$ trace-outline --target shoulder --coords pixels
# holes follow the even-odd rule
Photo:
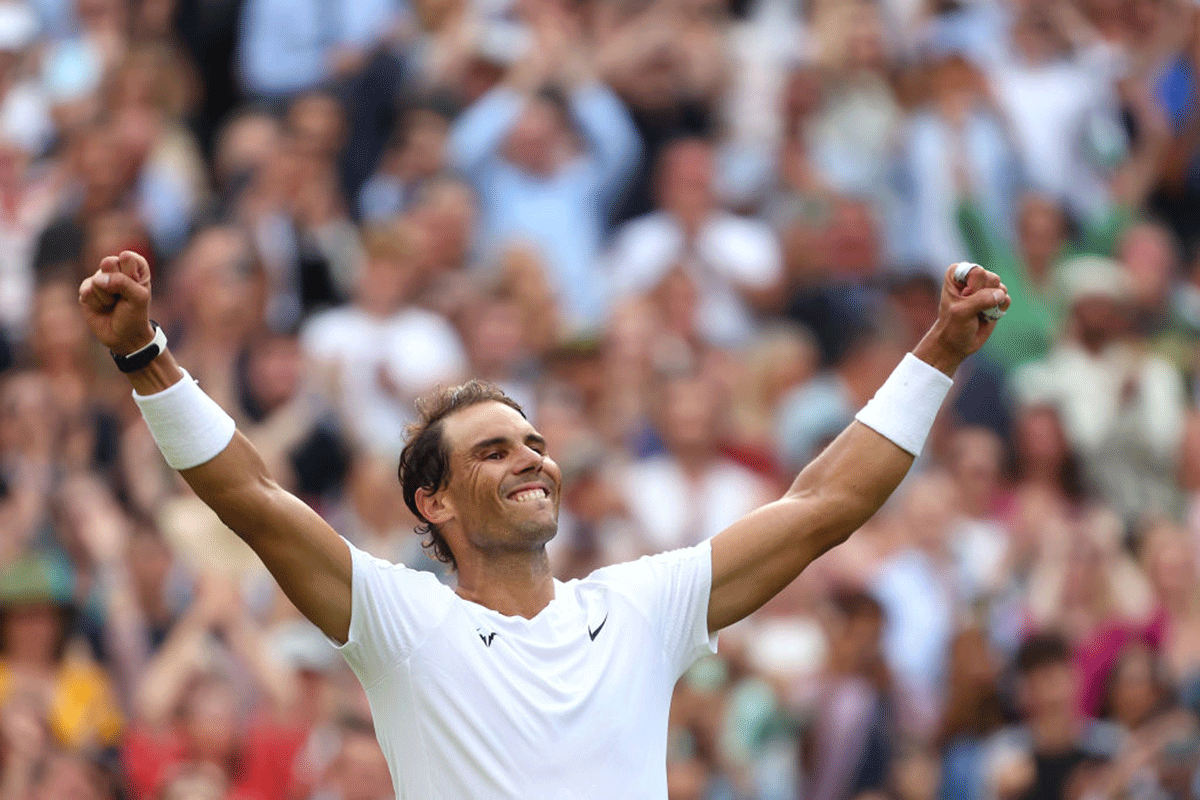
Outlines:
[[[578,582],[580,590],[596,587],[619,591],[630,588],[643,588],[646,584],[667,580],[676,573],[707,569],[711,574],[711,543],[706,541],[694,546],[671,550],[651,555],[646,555],[634,560],[600,568]]]

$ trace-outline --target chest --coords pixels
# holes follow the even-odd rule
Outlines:
[[[656,718],[665,723],[673,681],[664,666],[660,643],[652,640],[643,620],[624,608],[600,604],[554,621],[501,619],[480,615],[456,615],[411,656],[405,675],[413,687],[414,718],[425,720],[428,736],[437,737],[446,725],[454,738],[465,738],[476,753],[499,747],[498,759],[527,763],[531,757],[551,771],[559,764],[576,770],[582,753],[603,760],[620,759],[637,731]]]

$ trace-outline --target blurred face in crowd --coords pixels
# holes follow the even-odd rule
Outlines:
[[[509,133],[505,148],[505,155],[510,162],[529,173],[543,178],[552,176],[568,157],[569,140],[565,121],[559,108],[552,102],[544,98],[536,97],[530,100]]]
[[[233,686],[223,679],[207,677],[195,684],[185,701],[183,721],[183,732],[188,752],[195,760],[224,767],[235,754],[239,744],[239,721],[237,709],[237,699]]]
[[[477,216],[475,194],[467,184],[456,180],[440,180],[430,186],[414,210],[413,217],[415,223],[424,229],[430,251],[430,257],[434,264],[447,268],[462,266],[470,254]]]
[[[1177,269],[1178,260],[1172,234],[1164,227],[1150,222],[1131,227],[1122,238],[1118,255],[1132,281],[1135,301],[1139,307],[1149,310],[1162,312]]]
[[[59,607],[49,602],[36,602],[16,605],[3,609],[0,640],[4,648],[4,658],[11,664],[37,668],[49,667],[55,662],[63,631],[63,616]]]
[[[1152,651],[1144,643],[1138,642],[1125,647],[1111,672],[1108,699],[1111,718],[1129,729],[1136,728],[1156,713],[1164,701],[1157,673],[1158,668]]]
[[[1073,606],[1096,609],[1103,606],[1109,589],[1106,572],[1109,561],[1107,552],[1084,526],[1080,526],[1072,532],[1067,555],[1068,560],[1063,589],[1064,606],[1069,608]]]
[[[663,382],[658,401],[659,431],[670,453],[677,458],[690,463],[709,461],[716,456],[720,432],[720,390],[716,383],[703,375],[669,377]]]
[[[182,258],[179,268],[181,281],[180,294],[193,302],[194,321],[206,331],[238,335],[244,334],[255,321],[255,287],[253,279],[253,261],[248,242],[238,230],[230,227],[213,227],[197,235]]]
[[[357,304],[375,316],[387,316],[405,306],[417,292],[425,277],[428,242],[424,231],[416,226],[408,224],[397,225],[389,234],[396,240],[387,246],[368,246],[365,263],[358,281]]]
[[[1036,270],[1036,277],[1042,276],[1062,250],[1066,235],[1065,224],[1062,213],[1057,204],[1047,197],[1031,194],[1022,198],[1019,209],[1018,224],[1018,239],[1023,256],[1031,270]]]
[[[519,305],[511,298],[498,297],[489,299],[479,304],[466,320],[466,341],[473,369],[478,374],[495,378],[512,376],[521,359],[527,355],[523,313]]]
[[[85,356],[89,345],[88,330],[78,310],[77,289],[66,281],[52,281],[39,287],[35,295],[31,325],[31,344],[40,365],[72,364]]]
[[[802,136],[805,132],[804,123],[820,108],[823,97],[823,90],[820,72],[814,67],[805,65],[794,69],[788,76],[783,95],[784,125],[792,137]]]
[[[1197,582],[1196,560],[1193,553],[1190,537],[1169,520],[1161,520],[1143,533],[1142,558],[1145,571],[1159,599],[1170,608],[1186,608],[1195,593]]]
[[[999,437],[989,430],[981,428],[967,428],[956,433],[951,444],[951,471],[963,507],[971,514],[982,515],[988,512],[993,494],[999,486],[1003,456],[1003,444]]]
[[[303,377],[304,364],[298,339],[294,336],[268,335],[253,344],[251,349],[247,377],[251,394],[268,413],[284,405],[296,395]]]
[[[115,128],[110,125],[96,125],[82,132],[74,144],[76,160],[76,170],[85,189],[85,206],[94,211],[109,208],[118,202],[128,185],[130,173],[125,150]]]
[[[445,143],[449,128],[449,123],[445,117],[433,111],[425,109],[418,109],[411,112],[406,119],[407,129],[401,150],[401,155],[405,173],[414,177],[431,177],[442,171],[445,165]]]
[[[1020,410],[1015,421],[1015,449],[1022,473],[1026,475],[1053,476],[1060,471],[1069,454],[1069,448],[1058,411],[1052,405],[1029,405]]]
[[[346,733],[335,768],[341,800],[390,800],[394,795],[388,766],[383,753],[374,736],[363,732]]]
[[[662,42],[644,54],[640,62],[629,70],[637,79],[629,81],[621,88],[623,97],[636,109],[643,112],[669,111],[675,108],[679,100],[679,89],[681,81],[681,55],[677,46],[669,42]]]
[[[27,179],[26,171],[29,163],[29,155],[18,143],[6,138],[0,138],[0,191],[11,192],[18,191]]]
[[[286,126],[300,152],[313,158],[324,161],[332,160],[342,147],[345,125],[345,112],[340,102],[331,95],[323,93],[312,93],[301,96],[292,103],[288,110]]]
[[[221,770],[211,765],[191,764],[179,773],[167,781],[162,790],[162,800],[225,800],[229,795],[229,782]]]
[[[680,265],[670,270],[653,291],[652,298],[658,310],[662,323],[667,330],[688,340],[696,339],[697,308],[699,293],[695,283],[684,266]]]
[[[715,167],[712,148],[708,143],[697,139],[690,139],[673,144],[665,153],[659,168],[659,204],[665,210],[675,215],[686,226],[698,225],[710,213],[715,202],[712,186]]]
[[[134,528],[130,537],[127,562],[130,570],[130,576],[141,607],[151,614],[160,609],[164,600],[163,593],[173,562],[171,550],[161,536],[154,530],[143,525],[139,525]]]
[[[217,181],[224,190],[235,188],[246,181],[253,172],[269,161],[271,154],[278,149],[282,134],[279,123],[271,114],[248,112],[233,119],[220,133],[214,158]]]
[[[880,245],[874,213],[866,201],[854,198],[842,197],[834,203],[826,234],[829,248],[829,265],[834,275],[850,278],[871,276],[876,272],[881,260]]]
[[[884,618],[878,607],[870,606],[854,610],[848,613],[831,606],[824,609],[821,617],[829,646],[829,667],[837,672],[848,673],[859,672],[878,656],[883,628]]]
[[[1088,294],[1074,300],[1071,306],[1072,320],[1077,339],[1090,352],[1098,354],[1129,331],[1130,309],[1127,304],[1110,296],[1101,294]]]
[[[1078,692],[1075,672],[1069,661],[1063,661],[1044,664],[1037,666],[1021,677],[1019,690],[1022,707],[1026,715],[1034,720],[1054,718],[1074,717],[1076,713]]]
[[[915,476],[912,485],[903,497],[902,518],[905,538],[901,545],[923,548],[936,553],[943,549],[947,532],[956,512],[956,505],[948,502],[947,498],[956,497],[957,487],[945,473],[931,473]]]
[[[896,800],[931,800],[937,796],[940,783],[941,771],[940,765],[933,753],[926,749],[914,747],[898,756],[891,769],[891,786]]]
[[[111,796],[95,768],[80,755],[65,753],[56,753],[48,759],[43,773],[32,796],[34,800],[107,800]]]
[[[78,18],[82,27],[89,32],[110,31],[118,31],[124,27],[126,16],[126,4],[121,0],[76,0],[75,7]]]
[[[43,459],[52,455],[57,445],[57,426],[59,421],[55,415],[47,412],[53,405],[47,382],[43,374],[32,372],[25,372],[10,376],[0,384],[0,454],[9,459],[23,456]]]

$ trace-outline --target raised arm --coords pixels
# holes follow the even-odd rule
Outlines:
[[[709,631],[716,631],[749,615],[781,591],[815,558],[845,540],[880,508],[908,471],[916,455],[860,421],[855,421],[798,475],[784,497],[739,520],[712,540],[712,585],[708,613]],[[996,324],[982,313],[998,304],[1007,309],[1007,292],[997,275],[978,267],[970,270],[965,287],[955,283],[953,266],[946,274],[937,321],[911,354],[922,363],[902,364],[862,418],[916,450],[923,439],[941,398],[937,384],[949,384],[938,372],[951,377],[963,360],[985,342]],[[892,402],[884,400],[888,387],[892,387]]]
[[[312,509],[280,487],[268,473],[258,453],[244,436],[234,431],[232,438],[213,445],[214,454],[179,472],[199,497],[216,512],[223,522],[251,546],[298,609],[332,639],[343,643],[348,636],[351,604],[351,556],[347,545]],[[103,259],[99,270],[80,285],[80,305],[95,336],[115,354],[129,354],[139,350],[155,336],[149,320],[150,276],[148,264],[140,255],[129,251]],[[147,401],[171,401],[164,411],[175,416],[172,433],[186,445],[187,436],[204,437],[214,428],[219,428],[219,408],[180,407],[174,399],[184,394],[207,401],[193,386],[180,382],[190,380],[166,349],[144,367],[127,375],[145,413]],[[157,441],[164,432],[159,422],[151,426]]]

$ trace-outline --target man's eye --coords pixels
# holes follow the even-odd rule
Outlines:
[[[485,457],[485,459],[492,460],[499,460],[503,458],[503,453],[499,451],[493,451],[488,453]]]

